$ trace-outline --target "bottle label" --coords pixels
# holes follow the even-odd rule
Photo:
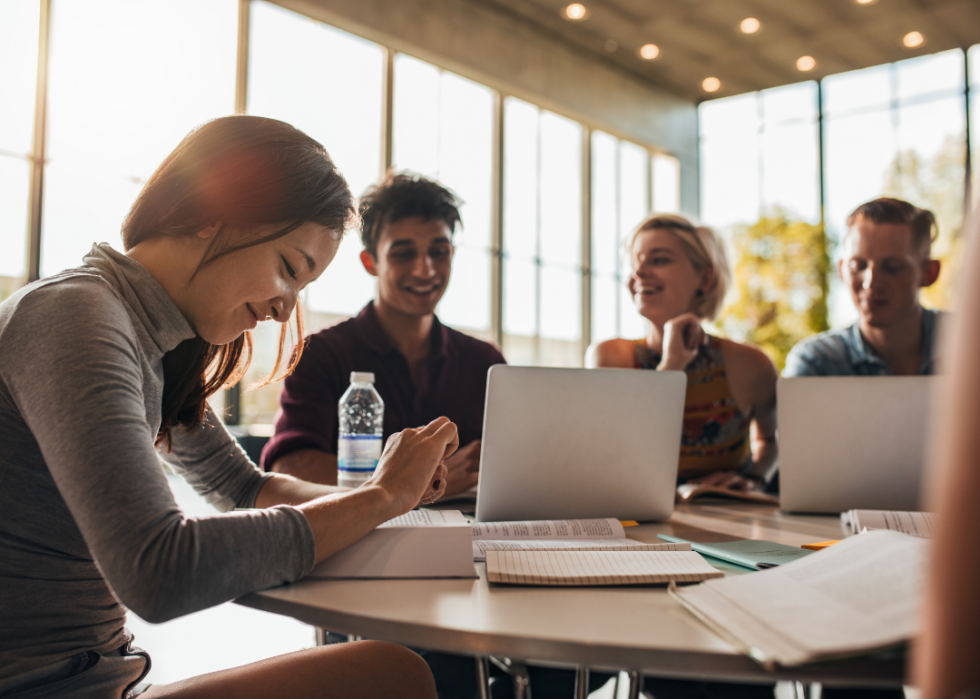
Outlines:
[[[380,435],[348,434],[342,434],[339,439],[338,460],[338,470],[345,472],[371,473],[376,469],[382,450],[382,440]]]

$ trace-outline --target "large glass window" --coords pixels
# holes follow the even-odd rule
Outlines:
[[[831,240],[840,240],[849,213],[862,202],[881,196],[895,196],[931,210],[938,216],[940,235],[933,249],[933,255],[950,262],[962,223],[965,127],[963,52],[955,50],[830,77],[823,80],[826,108],[824,141],[825,147],[826,224]],[[853,322],[857,316],[849,295],[836,280],[832,280],[830,306],[831,324],[838,327]],[[938,283],[923,293],[925,305],[947,307],[952,303],[952,265],[947,264]]]
[[[465,202],[460,210],[463,226],[454,236],[455,252],[450,283],[438,309],[439,318],[449,325],[488,340],[492,338],[490,315],[491,226],[493,174],[493,121],[494,95],[491,89],[403,54],[397,54],[394,61],[393,168],[412,171],[434,179],[456,193]]]
[[[972,186],[974,195],[973,202],[974,211],[980,205],[980,43],[968,49],[970,86],[969,90],[970,108],[971,158],[972,165],[971,170]]]
[[[582,127],[577,123],[514,98],[507,98],[504,107],[504,227],[503,312],[504,352],[510,363],[561,366],[580,366],[582,362],[581,331],[581,293]]]
[[[963,51],[955,50],[827,77],[822,81],[824,201],[820,202],[817,83],[809,82],[708,102],[699,107],[701,139],[701,211],[704,222],[730,232],[735,224],[749,224],[779,208],[788,218],[820,223],[820,206],[831,247],[840,239],[848,214],[862,202],[884,195],[899,197],[936,212],[941,232],[933,251],[936,256],[949,262],[955,257],[962,223],[966,123],[963,94],[965,84]],[[838,327],[853,322],[857,312],[833,274],[830,280],[830,324]],[[954,265],[947,264],[938,284],[922,293],[926,305],[950,307]],[[973,46],[968,55],[973,85],[980,70],[980,52]],[[976,109],[971,108],[973,134],[978,132]],[[976,94],[970,95],[970,105],[977,104]],[[974,163],[977,151],[974,138]]]
[[[627,286],[630,269],[628,255],[624,247],[626,239],[650,211],[676,211],[678,204],[675,160],[669,156],[657,154],[652,160],[647,150],[633,143],[619,140],[605,132],[593,131],[591,141],[592,159],[592,342],[619,336],[640,337],[646,333],[646,321],[636,313]],[[658,184],[662,207],[657,206]],[[651,190],[650,172],[652,168],[654,177]]]
[[[107,242],[120,247],[119,229],[125,215],[148,176],[190,130],[209,119],[233,112],[234,101],[238,3],[234,0],[152,0],[136,3],[120,0],[90,0],[82,4],[71,0],[53,0],[50,44],[47,158],[42,226],[41,274],[45,276],[78,264],[94,242]]]
[[[701,140],[702,218],[706,224],[725,230],[734,225],[754,223],[760,216],[780,210],[790,217],[814,223],[820,220],[817,114],[817,84],[808,82],[707,102],[700,106]]]
[[[379,178],[381,165],[384,52],[380,46],[272,4],[258,1],[251,3],[247,111],[252,114],[280,119],[297,127],[324,145],[357,197]],[[356,230],[346,235],[334,260],[318,281],[308,286],[304,298],[305,325],[310,332],[354,315],[373,297],[375,284],[360,262],[361,243]],[[279,384],[272,385],[243,394],[241,422],[271,422],[277,406]],[[245,381],[253,382],[268,374],[273,368],[279,325],[266,323],[256,328],[256,358]]]
[[[0,251],[0,300],[4,299],[24,282],[26,275],[29,198],[30,158],[32,147],[38,52],[39,3],[5,3],[0,29],[0,107],[0,193]]]

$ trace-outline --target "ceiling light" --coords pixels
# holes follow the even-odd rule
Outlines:
[[[917,47],[923,44],[924,38],[922,34],[916,30],[905,35],[903,39],[903,42],[906,47],[913,48]]]
[[[639,55],[646,60],[652,60],[658,57],[660,52],[659,47],[653,44],[647,44],[640,48]]]
[[[707,92],[715,92],[719,90],[721,86],[721,82],[718,78],[714,77],[709,77],[704,79],[702,83],[702,88]]]
[[[760,28],[760,23],[758,19],[750,17],[743,20],[740,24],[740,28],[743,33],[750,34],[755,34]]]
[[[871,4],[875,2],[875,0],[857,0],[855,1],[859,4],[866,5]]]
[[[564,8],[564,15],[568,20],[578,21],[583,19],[587,16],[588,12],[585,6],[579,3],[572,3]]]
[[[796,67],[801,71],[806,72],[812,70],[816,66],[816,62],[814,58],[810,56],[803,56],[798,59],[796,63]]]

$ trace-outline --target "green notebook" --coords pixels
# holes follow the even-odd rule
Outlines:
[[[668,535],[658,534],[658,538],[671,543],[690,543],[693,550],[705,556],[716,558],[741,566],[757,570],[783,565],[813,553],[814,551],[763,540],[740,540],[716,543],[699,543]]]

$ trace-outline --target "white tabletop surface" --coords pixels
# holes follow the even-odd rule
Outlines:
[[[410,646],[473,655],[495,655],[554,665],[582,664],[594,669],[635,670],[658,676],[749,680],[793,678],[835,684],[893,686],[900,684],[904,670],[903,658],[844,661],[769,673],[713,633],[668,596],[664,587],[602,588],[562,588],[489,586],[483,564],[478,564],[479,580],[308,580],[248,595],[238,600],[242,605],[286,615],[331,631],[396,642]],[[740,538],[764,539],[791,545],[841,538],[839,517],[785,515],[773,506],[717,501],[707,504],[679,506],[669,521],[627,528],[629,538],[655,543],[660,532],[700,541]]]

